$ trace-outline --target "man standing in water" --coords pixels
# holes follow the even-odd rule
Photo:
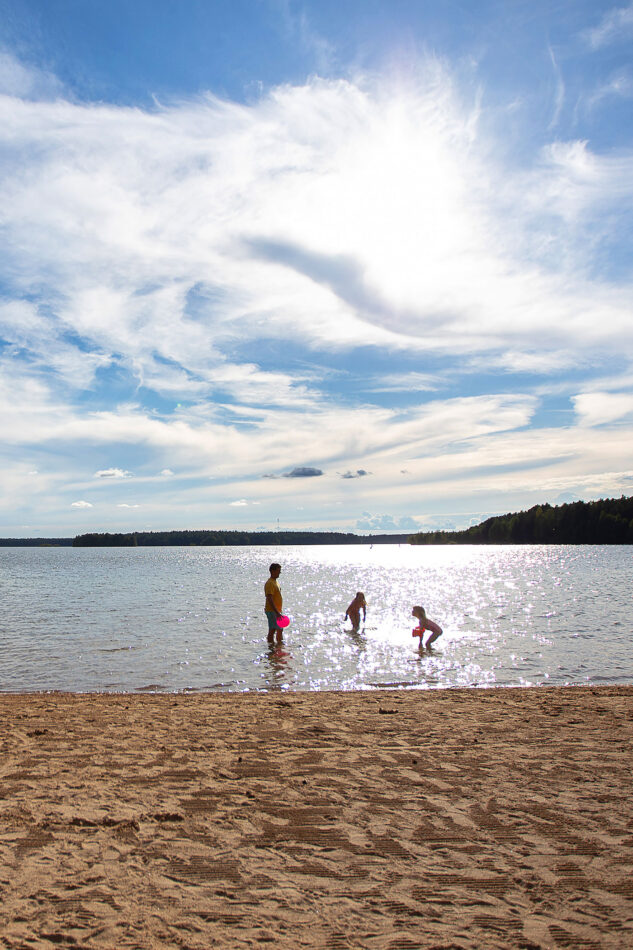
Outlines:
[[[270,573],[270,577],[266,582],[264,586],[265,596],[265,611],[268,622],[268,642],[273,643],[276,634],[277,643],[282,640],[282,631],[277,622],[277,618],[281,616],[283,600],[281,591],[278,583],[278,579],[281,571],[281,566],[277,563],[272,563],[269,569]]]

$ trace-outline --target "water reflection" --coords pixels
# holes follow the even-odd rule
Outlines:
[[[265,655],[266,665],[266,672],[265,676],[266,680],[267,688],[273,690],[278,690],[288,686],[288,675],[292,670],[290,663],[292,660],[292,654],[285,648],[285,644],[283,640],[272,643],[267,641],[267,650]]]
[[[0,689],[132,690],[149,687],[166,690],[213,689],[359,689],[382,685],[430,688],[449,686],[633,682],[633,662],[628,643],[630,590],[633,582],[632,547],[461,547],[417,548],[386,545],[273,548],[0,549],[3,602]],[[272,560],[283,564],[284,596],[292,622],[280,647],[266,647],[262,587]],[[410,608],[420,602],[444,629],[440,644],[421,652],[411,634]],[[355,628],[341,621],[354,590],[363,590],[367,600],[367,621]]]
[[[350,641],[352,643],[360,650],[364,650],[366,647],[365,626],[363,624],[362,626],[349,628],[343,630],[343,633],[346,634]]]

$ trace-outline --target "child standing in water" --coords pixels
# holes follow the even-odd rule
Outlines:
[[[418,619],[419,623],[419,628],[412,631],[412,636],[420,636],[420,650],[423,646],[423,636],[426,629],[432,632],[424,647],[429,648],[432,643],[443,633],[442,628],[436,623],[428,618],[424,609],[422,606],[414,606],[412,610],[412,616]]]
[[[358,591],[355,597],[348,607],[345,615],[345,619],[349,619],[354,628],[358,628],[360,625],[360,611],[363,610],[363,622],[365,622],[366,616],[366,602],[364,594]]]

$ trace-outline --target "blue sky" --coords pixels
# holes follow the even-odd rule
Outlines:
[[[633,2],[484,2],[231,0],[0,0],[0,419],[0,536],[72,535],[87,531],[242,528],[390,531],[459,527],[534,504],[630,494],[633,483],[632,253],[633,191]]]

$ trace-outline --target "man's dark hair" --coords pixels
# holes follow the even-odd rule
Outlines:
[[[275,569],[281,569],[281,565],[275,562],[270,565],[269,570],[271,572]]]

